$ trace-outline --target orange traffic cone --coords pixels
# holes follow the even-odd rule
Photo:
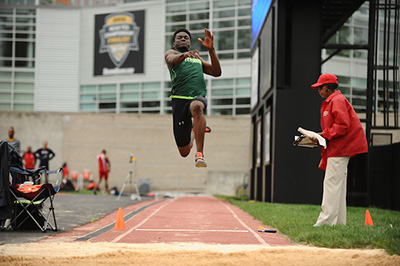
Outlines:
[[[373,223],[369,210],[366,210],[365,223],[365,225],[369,225],[372,226],[373,224]]]
[[[116,222],[115,223],[114,229],[118,230],[122,230],[126,229],[124,221],[123,212],[122,214],[122,210],[123,209],[119,208]]]

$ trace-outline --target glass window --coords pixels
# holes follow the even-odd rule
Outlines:
[[[0,110],[11,110],[11,104],[7,103],[0,103]],[[1,95],[0,93],[0,97],[1,99]]]
[[[237,98],[236,100],[236,104],[241,105],[249,105],[250,103],[250,98]]]
[[[213,106],[216,105],[232,105],[233,103],[233,99],[230,99],[224,98],[222,99],[212,99],[211,102]]]
[[[189,7],[191,11],[195,10],[198,10],[209,9],[209,2],[201,2],[197,3],[190,3]]]
[[[16,38],[19,39],[33,39],[35,38],[35,34],[29,33],[16,33]]]
[[[17,91],[34,91],[34,84],[32,83],[15,83],[14,89]]]
[[[180,4],[176,5],[167,5],[167,9],[166,11],[167,13],[182,12],[186,11],[186,4]]]
[[[28,42],[16,41],[15,44],[16,48],[15,57],[26,58],[34,58],[35,56],[34,51],[35,53],[35,43],[33,42]]]
[[[6,41],[0,40],[0,56],[5,57],[12,57],[12,41]]]
[[[366,99],[358,98],[353,98],[352,100],[352,104],[355,105],[362,106],[366,106]]]
[[[35,15],[36,13],[35,11],[37,10],[33,9],[16,9],[16,14],[25,15]]]
[[[4,60],[0,59],[0,67],[12,67],[12,61],[10,60]]]
[[[31,17],[17,16],[16,19],[16,23],[20,24],[24,24],[35,23],[35,19],[36,21],[35,17]]]
[[[251,14],[251,9],[249,8],[241,8],[243,9],[239,9],[238,12],[238,16],[250,16]]]
[[[121,108],[138,108],[139,106],[139,102],[121,102],[120,105]]]
[[[15,67],[24,68],[34,68],[34,63],[35,63],[34,61],[26,60],[16,60],[15,63]]]
[[[99,97],[100,100],[115,100],[116,98],[116,94],[100,94]]]
[[[80,110],[85,111],[96,111],[96,104],[90,104],[84,103],[86,104],[80,104]]]
[[[252,1],[250,0],[238,0],[239,7],[240,6],[247,5],[251,5]]]
[[[367,84],[367,80],[364,78],[353,78],[355,77],[351,78],[352,84],[354,86],[362,87],[366,88]]]
[[[18,26],[18,23],[15,27],[16,31],[31,31],[31,32],[35,31],[35,26],[33,25],[23,25],[19,24]]]
[[[23,93],[16,93],[14,96],[14,100],[17,101],[32,101],[34,100],[34,96],[33,94]]]
[[[360,28],[354,28],[354,44],[368,44],[368,29]]]
[[[236,6],[235,5],[235,1],[229,0],[222,0],[218,1],[219,0],[215,1],[214,2],[214,8],[232,7]]]
[[[12,72],[10,72],[0,71],[0,79],[10,80],[12,76]]]
[[[114,102],[108,102],[104,103],[100,103],[99,105],[99,109],[115,109],[116,107],[116,103]]]
[[[234,59],[234,54],[232,53],[223,53],[225,54],[220,54],[219,57],[219,59],[226,59],[224,60]]]
[[[250,96],[251,90],[250,88],[237,88],[236,91],[236,95],[245,96]]]
[[[233,94],[233,89],[214,89],[211,91],[211,95],[214,96],[232,96]]]
[[[211,113],[213,115],[232,115],[232,110],[231,108],[227,109],[229,108],[212,108]]]
[[[211,81],[212,87],[220,87],[224,86],[231,87],[233,86],[233,81],[235,80],[231,79],[212,79]]]
[[[26,103],[22,104],[14,104],[14,110],[19,111],[32,111],[33,109],[33,104],[29,104]]]
[[[0,8],[0,14],[7,14],[5,15],[10,14],[12,15],[13,13],[13,9],[2,8],[1,10]],[[18,12],[18,9],[17,10]]]
[[[95,85],[92,85],[88,86],[81,86],[81,92],[85,93],[86,92],[96,92],[96,87]]]
[[[102,92],[116,92],[116,86],[115,84],[112,84],[108,85],[100,85],[99,87],[99,91]]]
[[[167,4],[173,3],[186,2],[186,0],[167,0]]]
[[[234,49],[234,38],[235,34],[234,30],[230,30],[226,31],[218,31],[214,32],[214,45],[217,50],[230,50]],[[249,41],[249,40],[250,39],[246,40]]]
[[[350,95],[350,91],[351,91],[350,87],[340,85],[339,89],[342,93],[344,95]]]
[[[138,100],[139,98],[139,93],[121,93],[121,100]]]
[[[238,26],[250,26],[251,24],[251,19],[249,18],[245,18],[247,19],[239,19],[238,22]]]
[[[121,91],[138,91],[140,87],[140,85],[138,84],[121,84]]]
[[[237,42],[238,47],[236,48],[240,49],[243,49],[250,48],[250,43],[251,37],[250,33],[251,33],[250,29],[245,29],[241,30],[238,30],[238,38]]]
[[[0,99],[3,101],[10,101],[12,98],[11,93],[0,92]]]
[[[250,114],[250,108],[236,108],[236,115],[245,115]]]
[[[15,79],[22,80],[34,80],[34,73],[30,72],[15,72]]]
[[[213,16],[214,14],[214,18],[222,18],[235,17],[235,10],[233,9],[229,10],[226,10],[214,11]]]
[[[235,27],[233,26],[235,25],[234,20],[229,20],[227,21],[214,21],[213,24],[214,29],[221,28]]]
[[[364,87],[363,89],[359,88],[353,88],[353,95],[356,96],[354,95],[361,96],[365,96],[366,98],[366,90]]]
[[[142,95],[142,99],[150,99],[159,98],[160,96],[160,92],[158,91],[156,92],[143,92]]]
[[[83,102],[92,102],[96,101],[96,95],[94,94],[87,94],[83,95],[80,95],[80,101]]]
[[[197,20],[204,20],[209,19],[209,13],[207,12],[203,13],[196,13],[190,14],[190,21]]]
[[[189,29],[190,31],[197,30],[204,30],[204,28],[209,28],[208,25],[209,25],[208,22],[195,22],[197,23],[192,23],[189,25]],[[202,39],[204,39],[203,37]],[[193,39],[192,40],[193,42]]]
[[[203,46],[198,40],[198,38],[202,38],[200,39],[204,40],[204,29],[203,29],[199,32],[193,32],[191,33],[192,37],[191,49],[193,50],[197,50],[200,52],[202,52],[203,51],[208,53],[208,50],[205,48]],[[200,56],[205,60],[206,60],[202,55]],[[215,44],[215,36],[214,38],[214,46]]]
[[[342,76],[337,75],[338,82],[340,85],[345,84],[349,84],[351,83],[351,79],[350,77]]]
[[[184,22],[183,24],[179,24],[167,26],[166,29],[167,32],[176,32],[174,31],[180,28],[186,28],[186,24]],[[173,35],[174,34],[171,34],[171,40]],[[170,43],[169,41],[168,43]]]
[[[0,82],[0,91],[5,91],[3,90],[11,91],[11,83],[5,82]],[[1,97],[0,97],[1,100],[3,98]]]
[[[186,20],[186,14],[181,14],[183,15],[167,15],[166,20],[166,22],[185,22]]]
[[[361,59],[366,60],[368,59],[368,52],[365,50],[353,50],[353,58],[357,59]]]
[[[246,52],[238,52],[237,54],[237,58],[239,59],[246,58],[250,58],[250,51]]]
[[[142,107],[145,108],[153,108],[160,107],[160,102],[158,101],[148,101],[146,102],[142,102]]]
[[[251,84],[251,79],[249,78],[237,78],[236,81],[236,85],[240,86],[241,85],[250,86]]]
[[[159,89],[161,88],[161,83],[159,82],[155,82],[153,83],[143,83],[143,90]]]
[[[9,38],[9,39],[13,38],[12,32],[0,32],[0,38]],[[0,25],[0,29],[1,31],[1,27]]]

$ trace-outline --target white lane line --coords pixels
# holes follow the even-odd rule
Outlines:
[[[203,229],[135,229],[135,231],[146,231],[165,232],[218,232],[237,233],[247,233],[250,231],[246,230],[217,230],[209,229],[211,230]]]
[[[269,246],[270,245],[263,240],[258,234],[258,233],[253,230],[242,221],[232,210],[225,202],[221,201],[218,201],[225,206],[238,221],[239,223],[252,233],[257,240],[262,244],[267,245]]]
[[[164,204],[154,211],[140,223],[127,231],[123,234],[117,237],[110,241],[111,243],[115,243],[122,239],[124,237],[129,234],[136,229],[145,223],[153,216],[158,212],[164,207],[171,203],[174,200],[169,200]]]

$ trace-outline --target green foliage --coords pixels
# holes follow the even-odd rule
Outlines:
[[[294,242],[321,247],[334,248],[372,248],[383,249],[389,254],[395,254],[400,255],[400,212],[375,208],[347,207],[347,225],[313,227],[321,210],[319,206],[311,205],[267,203],[245,201],[242,199],[220,197],[231,202],[264,224],[272,227],[288,237]],[[368,226],[364,225],[365,217],[365,211],[369,209],[374,225]]]

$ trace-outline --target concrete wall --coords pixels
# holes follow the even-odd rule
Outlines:
[[[32,146],[33,150],[40,148],[44,140],[48,140],[48,146],[56,153],[56,157],[50,162],[50,168],[55,169],[61,166],[63,162],[67,162],[70,171],[77,171],[81,173],[85,169],[90,169],[95,180],[98,180],[96,156],[100,153],[102,149],[106,149],[111,162],[111,169],[109,181],[111,188],[115,186],[120,190],[129,172],[133,172],[133,181],[139,184],[141,179],[150,179],[150,191],[175,191],[233,195],[240,184],[247,178],[250,167],[250,117],[239,117],[219,116],[207,117],[207,123],[212,129],[212,133],[206,135],[205,148],[204,152],[208,167],[204,169],[195,168],[193,151],[187,158],[181,158],[175,145],[172,130],[172,116],[168,115],[144,114],[100,114],[29,112],[0,112],[0,130],[2,138],[7,138],[8,126],[14,126],[16,132],[15,137],[21,141],[21,150],[25,150],[28,145]],[[131,153],[137,158],[136,162],[129,163]],[[131,187],[128,182],[127,191]]]

